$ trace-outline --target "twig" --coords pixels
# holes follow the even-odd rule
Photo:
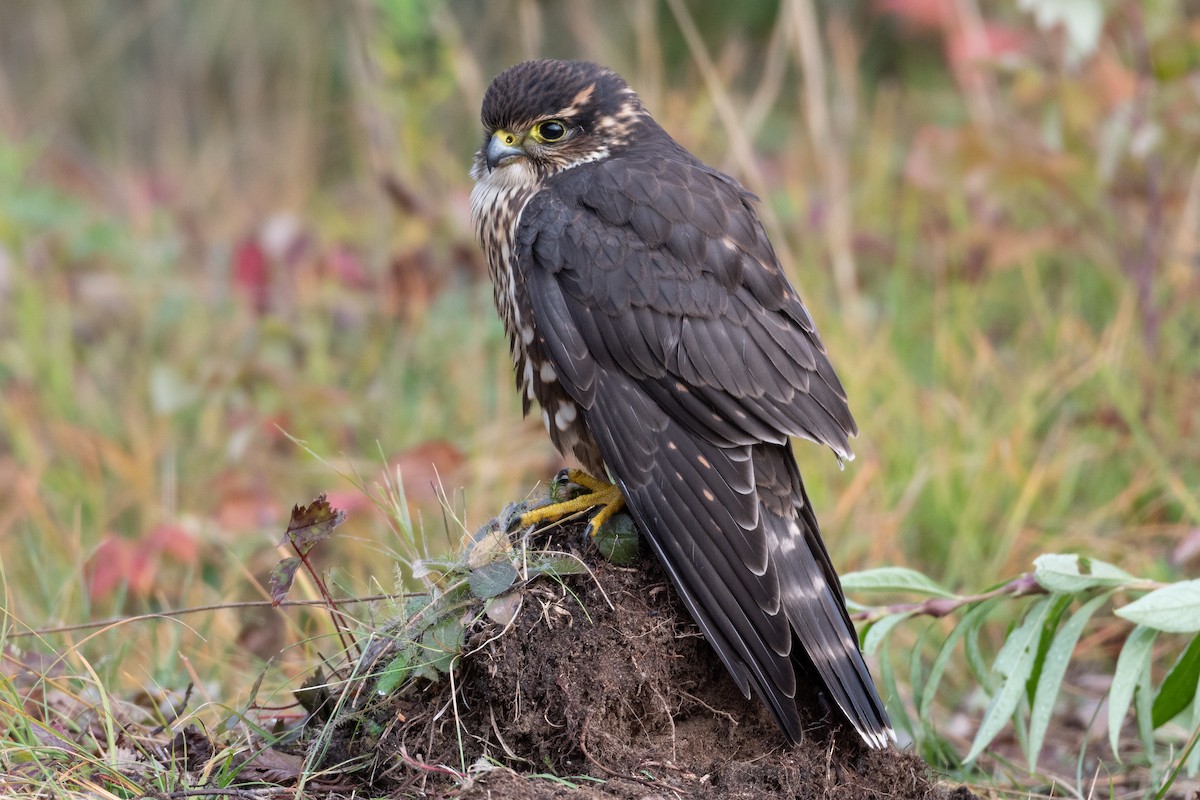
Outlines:
[[[884,617],[902,613],[917,615],[925,615],[937,618],[947,616],[963,606],[975,604],[992,598],[1004,596],[1018,597],[1048,593],[1036,580],[1033,573],[1025,573],[1006,584],[991,591],[979,594],[960,596],[951,598],[933,597],[919,603],[903,603],[871,608],[851,614],[851,618],[857,621],[874,622]]]
[[[182,798],[216,796],[259,798],[263,796],[261,789],[257,790],[233,788],[205,787],[198,787],[169,792],[162,796],[173,799]]]
[[[348,653],[355,652],[358,659],[363,655],[354,638],[341,620],[341,615],[337,609],[335,601],[319,571],[309,558],[312,547],[301,547],[289,528],[288,535],[288,541],[292,549],[300,559],[305,569],[311,577],[321,596],[326,608],[330,613],[330,618],[344,651]]]
[[[23,631],[11,631],[5,634],[9,638],[41,636],[107,627],[121,623],[141,621],[153,619],[170,619],[196,613],[230,609],[321,606],[323,607],[354,604],[390,599],[393,595],[383,594],[340,599],[302,600],[285,600],[276,604],[269,600],[226,602],[184,608],[148,614],[118,617],[82,623]],[[340,614],[340,610],[332,607],[330,610]]]

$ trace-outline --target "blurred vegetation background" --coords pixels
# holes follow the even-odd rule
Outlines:
[[[326,491],[351,517],[325,565],[346,595],[392,589],[403,537],[345,474],[371,485],[397,467],[430,550],[443,550],[561,466],[537,420],[523,421],[486,275],[469,229],[469,159],[480,141],[478,105],[491,75],[524,57],[595,59],[622,72],[676,139],[759,194],[770,233],[818,323],[861,425],[857,460],[840,472],[830,453],[797,446],[835,561],[844,569],[897,563],[971,592],[1024,571],[1042,551],[1081,551],[1164,580],[1195,573],[1200,552],[1200,6],[1191,1],[759,0],[631,0],[612,4],[526,0],[290,0],[8,0],[0,5],[0,551],[9,631],[238,599],[258,599],[290,506]],[[214,706],[241,704],[266,657],[289,672],[308,668],[327,631],[321,617],[225,609],[201,616],[11,641],[85,663],[112,692],[193,682]],[[1130,627],[1115,620],[1089,635],[1089,658],[1110,659]],[[967,675],[946,678],[949,705],[970,701]]]

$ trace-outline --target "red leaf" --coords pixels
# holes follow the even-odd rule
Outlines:
[[[264,252],[254,237],[246,237],[236,246],[233,256],[233,265],[231,278],[234,288],[248,299],[256,313],[263,314],[268,310],[270,303],[271,275],[270,265]]]
[[[146,540],[147,547],[168,556],[175,561],[182,564],[195,564],[199,557],[199,544],[194,534],[182,525],[177,523],[169,524],[164,523],[156,526],[151,530]]]
[[[300,555],[305,555],[317,544],[330,536],[335,528],[342,523],[346,516],[344,512],[333,507],[328,503],[326,494],[322,494],[308,506],[297,505],[293,507],[290,521],[281,544],[291,544]]]
[[[270,572],[269,583],[269,592],[273,606],[277,607],[286,597],[293,583],[296,572],[302,562],[299,557],[288,557],[278,562]]]
[[[995,62],[1022,55],[1027,51],[1026,39],[1017,29],[984,21],[979,32],[975,33],[961,26],[948,35],[946,42],[947,59],[953,68],[958,69],[983,62]]]
[[[109,533],[105,536],[85,566],[85,574],[89,596],[93,601],[106,598],[123,586],[130,596],[141,597],[149,595],[153,588],[159,559],[157,552],[139,542]]]

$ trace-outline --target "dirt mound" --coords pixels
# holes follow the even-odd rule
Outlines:
[[[643,552],[630,567],[614,566],[586,546],[580,553],[591,573],[533,580],[521,589],[521,611],[508,627],[489,621],[467,632],[465,654],[454,673],[454,695],[447,681],[399,693],[341,718],[327,742],[326,764],[370,761],[367,772],[378,789],[467,798],[816,798],[970,798],[967,789],[950,790],[934,784],[924,763],[914,755],[893,750],[876,752],[861,745],[853,731],[830,731],[826,720],[811,718],[805,742],[790,748],[762,703],[742,695],[676,597],[656,560]],[[579,533],[568,530],[558,541],[578,541]],[[474,764],[466,772],[447,764]]]

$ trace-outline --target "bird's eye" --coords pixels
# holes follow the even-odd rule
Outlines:
[[[564,138],[567,132],[567,128],[561,121],[555,120],[548,120],[535,125],[532,132],[535,138],[540,142],[547,143],[559,141]]]

